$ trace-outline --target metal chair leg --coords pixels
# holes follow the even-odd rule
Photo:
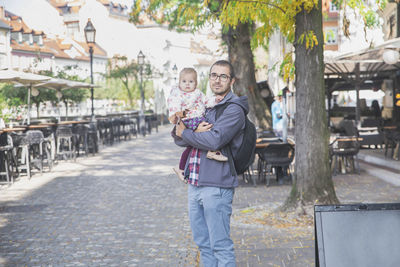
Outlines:
[[[266,168],[266,186],[269,186],[270,182],[270,178],[272,174],[271,175],[272,170],[272,166],[267,164],[265,165],[267,165]]]

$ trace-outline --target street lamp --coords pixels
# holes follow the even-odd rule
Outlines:
[[[145,98],[144,94],[143,83],[143,68],[145,59],[145,55],[140,51],[137,57],[137,62],[140,68],[140,84],[139,89],[140,87],[141,100],[141,104],[140,108],[139,119],[140,130],[142,133],[144,137],[145,135],[145,125],[144,106]]]
[[[176,77],[178,69],[176,65],[175,63],[172,69],[174,75],[175,85],[176,83],[177,77]]]
[[[89,18],[84,30],[86,42],[89,48],[90,60],[90,65],[91,85],[91,119],[93,122],[95,118],[94,115],[94,102],[93,73],[93,47],[95,43],[95,40],[96,30],[93,25],[90,18]]]
[[[400,56],[398,51],[393,48],[395,47],[386,47],[386,48],[383,53],[382,57],[384,62],[387,64],[393,65],[394,64],[398,62]]]

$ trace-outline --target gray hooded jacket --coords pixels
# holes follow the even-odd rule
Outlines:
[[[245,126],[245,116],[243,109],[248,113],[249,108],[246,96],[238,97],[230,91],[219,104],[215,106],[221,105],[228,101],[238,103],[227,106],[216,122],[215,117],[216,111],[215,107],[206,114],[206,121],[214,125],[209,131],[197,133],[189,129],[184,130],[181,138],[175,136],[175,143],[180,146],[192,146],[201,149],[199,178],[198,183],[199,186],[210,186],[226,188],[236,187],[238,184],[237,176],[233,176],[228,162],[222,162],[206,158],[207,150],[219,150],[232,141],[231,145],[232,153],[235,156],[243,140],[243,130]],[[185,173],[188,173],[188,160],[186,163]],[[227,154],[223,152],[226,157]]]

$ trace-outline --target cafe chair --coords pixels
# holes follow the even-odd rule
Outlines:
[[[291,170],[290,166],[294,159],[295,153],[293,144],[288,143],[270,143],[259,153],[260,161],[259,171],[260,169],[260,176],[261,180],[265,180],[268,187],[270,183],[270,179],[273,174],[272,169],[281,168],[287,171],[288,176],[293,180],[293,176],[290,171]]]
[[[75,150],[74,139],[74,135],[72,131],[72,127],[68,126],[59,126],[56,131],[57,149],[57,156],[62,158],[63,159],[76,159]]]
[[[89,153],[93,153],[94,156],[99,150],[99,146],[98,142],[99,138],[99,132],[98,130],[95,122],[91,122],[87,127],[88,127],[88,139],[87,141]]]
[[[138,134],[136,122],[136,118],[135,120],[131,118],[128,119],[129,132],[129,136],[134,135],[136,139],[138,137],[137,133]]]
[[[29,157],[30,167],[34,167],[38,169],[42,174],[43,170],[43,164],[45,155],[46,153],[46,159],[50,160],[51,157],[50,150],[47,146],[44,146],[44,136],[41,130],[30,130],[26,132],[26,136],[29,146]]]
[[[14,182],[14,167],[16,171],[19,176],[18,167],[17,169],[16,161],[13,154],[13,146],[12,137],[10,136],[6,133],[2,133],[0,136],[0,153],[1,165],[0,176],[5,176],[5,181],[1,181],[0,184],[4,183],[11,184]]]
[[[112,119],[106,119],[103,121],[104,125],[104,139],[103,144],[105,144],[112,145],[114,141],[114,133],[113,128]]]
[[[334,176],[340,173],[347,173],[349,169],[349,171],[355,173],[360,173],[358,160],[357,156],[360,148],[360,142],[358,141],[358,137],[354,136],[340,136],[334,140],[334,142],[330,145],[331,161],[331,167]]]
[[[121,125],[122,127],[121,120],[118,118],[113,118],[112,121],[112,129],[114,141],[120,142],[121,140]]]
[[[126,140],[131,139],[130,130],[130,121],[128,117],[122,117],[121,120],[121,137],[123,136],[125,141]]]
[[[51,172],[55,158],[56,153],[55,140],[55,135],[54,131],[51,126],[47,128],[40,129],[40,130],[43,134],[44,137],[42,145],[43,152],[43,165],[47,165],[47,166]]]
[[[20,172],[24,170],[25,170],[29,180],[31,177],[30,161],[29,152],[29,142],[27,138],[27,134],[25,133],[10,133],[10,134],[12,138],[13,146],[14,146],[13,153],[16,159],[17,165]]]
[[[395,130],[385,130],[383,131],[384,135],[385,157],[393,158],[395,159],[399,159],[399,151],[397,151],[397,155],[395,155],[396,147],[400,142],[400,133]],[[390,153],[389,151],[390,149]]]
[[[85,156],[88,156],[89,151],[88,142],[88,132],[89,130],[87,126],[85,125],[77,125],[77,126],[73,128],[73,132],[75,135],[75,151],[78,157],[80,156],[80,155],[81,150],[84,154],[85,152]]]

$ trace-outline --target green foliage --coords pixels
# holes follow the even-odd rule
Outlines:
[[[140,99],[140,75],[142,74],[143,83],[143,87],[145,91],[147,88],[147,93],[151,93],[152,83],[150,87],[145,85],[149,84],[145,80],[152,76],[154,71],[153,67],[149,64],[145,64],[141,70],[141,66],[134,60],[130,61],[124,56],[114,56],[109,62],[109,71],[105,76],[107,79],[107,86],[111,91],[103,90],[102,94],[110,97],[106,98],[117,99],[128,99],[130,107],[136,107],[136,104],[134,100]],[[145,93],[145,98],[148,95]],[[112,92],[111,96],[109,92]]]
[[[22,107],[27,105],[28,89],[27,87],[20,86],[16,87],[15,85],[10,83],[11,84],[4,84],[0,89],[0,105],[1,113],[6,107],[17,112],[14,114],[2,114],[2,117],[17,117],[19,111]],[[40,88],[36,88],[39,92],[39,96],[31,96],[31,103],[36,104],[37,109],[39,110],[40,104],[49,101],[54,104],[60,101],[56,98],[56,90],[45,88]],[[78,103],[82,101],[86,98],[88,94],[88,89],[83,89],[75,88],[73,89],[67,89],[62,91],[63,97],[62,95],[61,101],[66,101]],[[68,75],[65,71],[61,71],[57,73],[53,73],[52,71],[40,71],[39,74],[51,77],[60,78],[70,80],[78,81],[82,81],[78,76],[74,75]],[[74,68],[73,66],[69,68]]]
[[[253,49],[258,46],[267,44],[270,36],[274,31],[279,30],[286,38],[288,42],[293,43],[297,41],[298,44],[305,45],[308,50],[319,44],[314,32],[304,32],[300,40],[294,40],[295,22],[296,15],[304,9],[309,12],[314,8],[318,8],[318,0],[229,0],[175,0],[171,1],[165,0],[151,0],[145,1],[139,0],[135,0],[133,9],[131,13],[132,21],[136,22],[140,21],[140,16],[143,12],[160,23],[168,22],[169,27],[181,30],[185,30],[194,31],[200,28],[207,22],[211,22],[219,21],[225,31],[229,26],[234,27],[240,23],[244,23],[257,24],[257,28],[253,32],[251,44]],[[376,8],[382,9],[386,6],[387,0],[376,0],[374,5],[369,5],[363,0],[335,0],[332,2],[342,9],[348,7],[352,9],[357,10],[364,20],[365,27],[371,28],[379,24],[378,16],[375,11]],[[293,67],[281,67],[285,69],[292,71]],[[292,76],[289,74],[284,74],[284,76]]]
[[[0,86],[0,116],[8,123],[11,118],[15,118],[22,115],[21,112],[22,107],[27,105],[26,97],[27,95],[26,93],[26,89],[20,87],[16,89],[13,84],[1,83]]]
[[[348,8],[355,10],[360,14],[363,19],[365,29],[369,28],[370,29],[379,26],[379,16],[376,10],[383,10],[387,4],[388,0],[377,0],[373,1],[355,0],[333,0],[332,3],[336,5],[339,9],[344,10]]]

